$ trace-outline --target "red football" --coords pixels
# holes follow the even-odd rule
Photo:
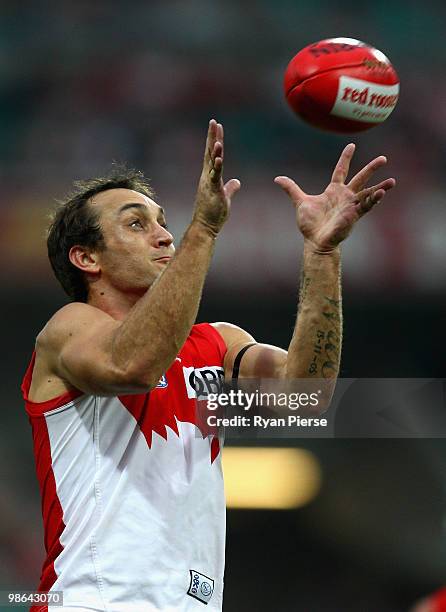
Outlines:
[[[384,121],[395,108],[399,93],[399,78],[388,58],[380,51],[363,42],[349,38],[331,38],[308,45],[293,57],[287,67],[284,78],[284,89],[287,100],[293,110],[306,122],[321,129],[343,133],[364,131]]]

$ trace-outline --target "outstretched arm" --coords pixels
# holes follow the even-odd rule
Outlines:
[[[371,187],[365,187],[375,172],[387,162],[386,158],[381,156],[370,162],[346,184],[350,164],[355,147],[349,143],[342,153],[327,187],[321,195],[307,195],[291,178],[280,176],[274,181],[286,191],[296,209],[297,225],[304,238],[304,251],[298,313],[293,336],[287,352],[276,347],[260,344],[256,344],[247,350],[240,364],[240,377],[301,379],[314,377],[327,379],[327,396],[331,396],[340,365],[342,330],[341,290],[340,285],[340,243],[348,236],[356,222],[384,197],[385,193],[395,185],[395,179],[387,179]],[[216,326],[229,346],[225,366],[230,378],[234,360],[241,349],[254,339],[241,329],[218,322]]]
[[[39,336],[37,346],[39,358],[43,356],[50,372],[60,379],[83,391],[107,395],[121,392],[136,393],[155,387],[163,372],[168,368],[183,345],[196,318],[204,282],[211,260],[215,239],[228,216],[231,198],[240,187],[239,181],[233,179],[224,185],[222,177],[223,163],[223,126],[212,120],[209,125],[203,167],[198,188],[193,218],[178,250],[168,266],[131,310],[121,323],[102,311],[87,304],[70,304],[57,313]]]

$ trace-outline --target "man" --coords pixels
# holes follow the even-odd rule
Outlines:
[[[297,324],[288,351],[257,343],[249,333],[228,323],[194,325],[216,238],[228,217],[231,200],[241,186],[235,178],[223,184],[223,126],[211,119],[192,221],[176,254],[164,215],[143,177],[135,173],[84,183],[56,214],[48,238],[49,257],[56,275],[74,302],[58,311],[38,336],[35,351],[22,386],[33,431],[37,470],[41,489],[47,555],[39,587],[41,591],[64,591],[64,610],[121,612],[200,610],[203,603],[211,610],[222,609],[225,513],[219,440],[199,430],[194,412],[197,383],[206,376],[289,378],[319,377],[329,380],[332,389],[338,373],[341,344],[340,245],[357,221],[396,184],[391,178],[369,188],[364,187],[376,170],[387,161],[384,157],[375,158],[345,185],[354,147],[351,143],[343,151],[327,189],[319,196],[308,196],[287,176],[274,179],[286,191],[296,208],[298,226],[305,239],[303,271]]]

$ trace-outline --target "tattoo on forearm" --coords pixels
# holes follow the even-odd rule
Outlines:
[[[339,312],[340,304],[340,300],[335,300],[331,298],[327,297],[325,297],[325,298],[330,305],[337,309],[337,312]]]
[[[316,332],[315,343],[313,347],[313,358],[309,367],[308,372],[311,376],[315,376],[319,374],[324,378],[328,378],[334,375],[336,375],[339,361],[340,349],[340,336],[341,332],[340,327],[341,320],[340,313],[340,301],[325,297],[325,298],[331,309],[321,312],[327,321],[327,329],[323,330],[319,329]]]
[[[300,312],[303,303],[306,297],[307,291],[309,286],[311,282],[311,280],[303,271],[302,275],[300,288],[299,299],[298,312]]]
[[[316,337],[316,341],[313,348],[313,358],[311,362],[308,370],[310,375],[316,375],[318,370],[318,358],[320,354],[321,356],[322,350],[322,343],[325,339],[325,332],[321,330],[317,330]]]
[[[339,336],[334,330],[329,330],[327,334],[327,341],[325,345],[325,354],[327,359],[322,365],[321,371],[323,378],[330,377],[330,371],[336,374],[339,360],[339,355],[340,347]]]

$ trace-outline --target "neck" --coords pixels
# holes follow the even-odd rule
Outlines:
[[[90,289],[87,303],[107,313],[113,318],[117,320],[124,320],[132,308],[146,292],[145,290],[137,292],[123,292],[113,287],[94,288],[90,287]]]

